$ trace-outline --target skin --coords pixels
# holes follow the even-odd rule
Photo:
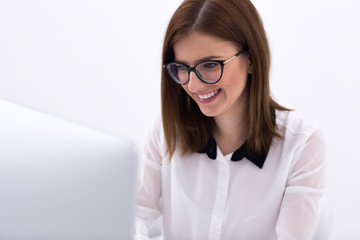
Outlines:
[[[248,73],[251,73],[251,63],[246,54],[242,54],[225,65],[221,80],[215,84],[208,84],[201,81],[193,71],[190,75],[190,81],[186,84],[182,86],[189,96],[195,100],[203,114],[210,117],[214,117],[216,125],[213,135],[222,153],[226,155],[234,151],[243,144],[246,139],[248,126],[244,117],[246,113],[247,99],[246,85]],[[203,60],[226,60],[232,57],[240,50],[231,42],[199,32],[193,32],[176,42],[174,46],[175,60],[186,64],[192,67],[199,62]],[[216,95],[205,101],[200,99],[198,95],[205,95],[215,91],[219,91]]]

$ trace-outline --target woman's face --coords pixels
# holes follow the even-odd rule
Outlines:
[[[242,54],[224,65],[223,74],[219,82],[212,84],[208,84],[200,80],[194,72],[190,72],[190,81],[186,84],[182,86],[189,96],[193,98],[204,115],[214,117],[225,116],[232,113],[238,113],[240,109],[245,109],[247,98],[245,91],[248,73],[251,73],[251,67],[250,62],[246,54]],[[174,46],[175,61],[185,63],[191,67],[195,66],[198,62],[205,60],[227,60],[236,54],[240,50],[231,42],[223,40],[223,39],[198,32],[193,32],[176,42]]]

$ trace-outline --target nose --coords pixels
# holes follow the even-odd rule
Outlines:
[[[192,92],[197,92],[204,88],[206,85],[207,84],[199,79],[199,78],[194,71],[191,71],[190,74],[189,78],[189,82],[187,84],[188,90]]]

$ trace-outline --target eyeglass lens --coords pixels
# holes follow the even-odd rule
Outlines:
[[[222,68],[220,63],[219,62],[211,61],[206,61],[196,65],[195,70],[199,78],[206,82],[211,83],[217,82],[220,78],[222,74]],[[186,65],[179,63],[171,63],[167,65],[167,70],[170,75],[176,83],[184,84],[188,82],[190,75],[190,70]]]

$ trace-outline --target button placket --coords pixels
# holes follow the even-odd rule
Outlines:
[[[220,153],[217,158],[218,162],[218,171],[217,184],[216,195],[212,214],[211,218],[209,235],[208,240],[220,240],[223,220],[227,200],[230,177],[230,166],[229,161],[227,161],[221,153],[218,148],[218,153]]]

